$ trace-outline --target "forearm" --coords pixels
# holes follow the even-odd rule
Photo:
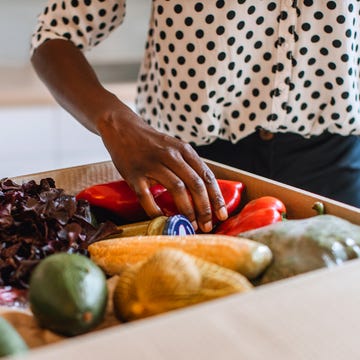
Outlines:
[[[107,112],[114,108],[127,110],[127,107],[111,93],[104,88],[99,81],[94,71],[80,50],[75,47],[70,41],[62,40],[51,40],[42,44],[34,53],[31,59],[33,65],[38,75],[50,91],[57,102],[87,128],[94,133],[98,133],[98,122],[105,117]]]

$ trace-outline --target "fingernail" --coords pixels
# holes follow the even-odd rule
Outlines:
[[[228,216],[228,214],[227,210],[225,206],[224,206],[220,208],[216,213],[218,219],[221,220],[226,220]]]
[[[203,231],[206,232],[210,232],[212,229],[212,223],[213,222],[209,221],[203,224]]]
[[[195,231],[198,229],[198,225],[196,221],[194,221],[191,223]]]

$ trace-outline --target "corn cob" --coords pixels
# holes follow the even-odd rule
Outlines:
[[[120,274],[124,267],[129,264],[134,264],[145,260],[152,255],[158,250],[167,247],[175,248],[226,268],[239,272],[250,279],[255,278],[263,272],[270,263],[272,259],[272,254],[270,250],[267,246],[251,240],[225,235],[217,235],[203,234],[201,235],[171,236],[160,235],[156,236],[134,236],[130,237],[104,240],[91,244],[88,248],[91,259],[105,271],[109,275],[113,275]]]
[[[143,262],[127,266],[119,277],[113,296],[114,311],[118,319],[122,321],[128,321],[142,318],[181,308],[239,292],[245,292],[252,289],[252,285],[245,277],[238,273],[190,255],[180,250],[169,248],[163,248]]]

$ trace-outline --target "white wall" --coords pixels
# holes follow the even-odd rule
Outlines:
[[[30,36],[35,26],[37,15],[41,12],[47,1],[45,0],[0,0],[0,34],[2,34],[2,41],[0,49],[0,67],[28,66]],[[150,6],[152,0],[127,0],[127,15],[122,26],[115,31],[107,40],[89,53],[89,59],[96,64],[101,64],[121,62],[138,61],[142,55],[146,37]]]
[[[86,130],[68,114],[59,107],[51,106],[27,106],[25,107],[6,107],[0,108],[0,121],[1,125],[0,140],[0,178],[9,177],[25,174],[29,174],[61,168],[106,160],[111,160],[100,138],[92,133]]]
[[[43,0],[0,0],[0,32],[2,39],[0,50],[0,178],[26,174],[105,160],[109,160],[109,156],[99,137],[91,133],[53,102],[47,90],[34,73],[29,61],[29,46],[31,34],[35,26],[37,14],[41,12],[47,1]],[[152,0],[127,0],[127,15],[123,25],[116,30],[105,42],[87,54],[90,61],[93,65],[107,67],[117,70],[115,64],[122,64],[137,63],[141,60],[145,43],[150,6]],[[131,106],[134,96],[134,84],[113,84],[117,95]]]
[[[13,106],[0,107],[0,178],[22,175],[102,161],[111,159],[100,137],[87,130],[74,119],[64,110],[55,104],[50,103],[39,105]],[[134,110],[134,101],[136,88],[134,84],[111,85],[108,88]]]

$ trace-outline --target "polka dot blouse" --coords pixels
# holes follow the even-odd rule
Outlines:
[[[162,131],[198,145],[208,143],[220,138],[235,142],[261,128],[274,132],[290,132],[308,136],[326,131],[343,135],[360,134],[360,82],[359,78],[360,62],[360,1],[279,0],[275,1],[247,0],[152,0],[152,10],[144,56],[138,79],[138,93],[136,101],[138,112],[148,123]],[[78,48],[87,51],[104,39],[123,22],[125,14],[125,0],[50,0],[38,20],[38,26],[33,36],[32,50],[48,39],[63,38],[73,42]]]

